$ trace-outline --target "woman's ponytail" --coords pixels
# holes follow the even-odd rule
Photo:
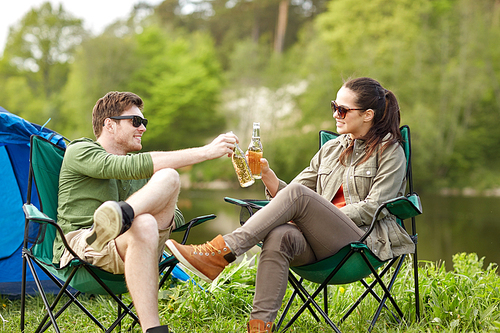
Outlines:
[[[399,128],[400,124],[400,111],[398,102],[393,92],[382,87],[380,83],[375,80],[370,78],[363,77],[348,81],[343,85],[354,92],[356,96],[356,107],[365,110],[370,109],[374,111],[373,123],[370,129],[363,139],[365,140],[367,151],[366,157],[360,163],[366,161],[375,151],[386,136],[390,134],[389,140],[382,146],[382,151],[390,145],[403,141]],[[347,156],[341,156],[341,160],[345,161]],[[352,152],[346,152],[348,156]]]

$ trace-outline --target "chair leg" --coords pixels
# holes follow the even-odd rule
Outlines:
[[[168,269],[164,274],[161,280],[160,279],[159,288],[161,288],[162,287],[167,279],[168,278],[175,267],[175,265],[171,265]]]
[[[381,303],[378,308],[374,318],[373,319],[370,326],[369,331],[370,332],[375,324],[380,312],[384,305],[386,300],[389,299],[393,306],[397,311],[400,318],[404,319],[404,316],[401,310],[390,293],[390,289],[392,289],[392,287],[403,262],[405,255],[403,255],[391,280],[388,288],[383,282],[380,277],[370,264],[368,259],[364,253],[365,252],[361,252],[363,258],[369,267],[378,283],[384,291],[384,296]]]
[[[325,320],[330,327],[337,333],[341,333],[337,326],[333,322],[321,307],[314,300],[319,293],[327,286],[330,280],[340,269],[344,264],[356,251],[351,249],[337,265],[337,266],[311,296],[304,287],[297,280],[293,275],[294,274],[289,273],[289,280],[292,285],[304,302],[303,306],[299,310],[294,316],[287,324],[283,330],[284,331],[290,327],[292,323],[296,320],[305,309],[305,308],[309,308],[311,312],[310,305],[312,304]],[[304,298],[307,297],[307,300]]]
[[[114,323],[110,326],[106,332],[112,332],[115,327],[119,327],[120,332],[121,330],[121,322],[128,314],[134,319],[130,326],[128,330],[131,331],[135,325],[139,324],[139,319],[132,311],[134,305],[132,301],[127,307],[121,300],[121,294],[119,300],[118,305],[118,316]],[[168,265],[160,267],[160,271],[164,271],[168,266],[167,270],[162,278],[159,283],[159,289],[163,286],[166,280],[171,273],[175,267],[175,263],[171,265]],[[104,286],[102,287],[106,289],[108,287]],[[125,310],[123,312],[120,310]]]
[[[297,284],[302,284],[302,283],[304,279],[302,277],[298,282],[294,277],[293,280],[290,276],[293,273],[289,272],[289,281],[292,286],[294,290],[291,297],[290,298],[287,303],[284,310],[281,315],[279,320],[275,327],[276,332],[278,332],[296,296],[299,295],[299,296],[304,303],[306,302],[306,298],[299,291],[299,287],[298,289]],[[320,322],[319,318],[309,304],[307,307],[314,319],[318,322]]]
[[[34,269],[34,267],[32,263],[28,260],[27,263],[29,265],[30,269],[33,274],[34,280],[41,295],[42,299],[43,302],[47,312],[47,314],[35,332],[39,332],[42,325],[45,323],[47,316],[51,318],[50,319],[54,328],[54,330],[58,333],[60,333],[60,330],[57,324],[50,305],[44,291],[41,283]]]
[[[294,287],[294,290],[283,311],[277,324],[276,325],[275,330],[278,332],[289,310],[292,304],[294,299],[298,292]]]
[[[99,284],[108,294],[116,303],[118,303],[121,308],[126,312],[123,315],[129,314],[133,319],[138,319],[138,317],[131,310],[131,308],[126,305],[121,301],[119,297],[115,295],[112,291],[88,266],[83,266],[94,278]]]
[[[287,324],[281,332],[285,332],[296,320],[305,310],[306,308],[310,308],[312,304],[325,320],[330,327],[337,333],[342,333],[329,317],[327,313],[325,313],[321,307],[316,303],[315,299],[317,295],[321,292],[326,285],[326,282],[321,285],[313,294],[314,295],[309,294],[307,290],[302,286],[292,274],[289,274],[289,278],[292,283],[298,292],[299,296],[304,299],[304,297],[307,298],[302,306]],[[325,280],[328,281],[329,279]]]
[[[52,281],[60,290],[60,294],[64,293],[69,299],[61,309],[56,313],[55,318],[57,319],[69,305],[74,304],[80,308],[98,327],[105,331],[105,327],[81,304],[77,298],[80,294],[82,293],[78,292],[73,295],[67,288],[67,287],[78,269],[76,267],[72,270],[64,286],[59,280],[58,280],[42,265],[37,265]],[[36,275],[34,268],[30,260],[27,261],[34,276]],[[42,331],[46,330],[50,324],[45,325]],[[47,320],[49,316],[45,315],[43,322]],[[54,301],[53,304],[54,309],[57,303]]]
[[[26,285],[27,281],[26,268],[27,270],[26,258],[24,252],[23,253],[22,275],[21,304],[21,310],[20,325],[21,333],[24,333],[25,323],[25,313]]]
[[[417,249],[417,244],[415,244],[415,252],[413,256],[414,275],[415,295],[415,303],[416,317],[416,321],[419,322],[420,320],[420,302],[419,289],[418,270]]]
[[[56,313],[54,320],[59,317],[68,306],[73,303],[79,307],[102,331],[109,332],[113,331],[121,322],[121,321],[125,316],[130,315],[133,319],[138,321],[137,316],[131,311],[133,304],[129,306],[125,305],[118,296],[115,295],[89,267],[83,266],[94,278],[109,295],[118,305],[120,309],[124,310],[121,314],[108,329],[101,323],[80,303],[76,297],[81,293],[77,292],[74,296],[67,289],[69,284],[77,270],[82,268],[75,267],[69,276],[64,285],[63,285],[50,274],[50,272],[45,272],[61,290],[52,304],[49,309],[53,310],[64,293],[71,299]],[[48,311],[48,313],[42,321],[37,331],[38,333],[41,326],[47,321],[48,317],[52,317],[52,311]],[[45,324],[41,331],[43,332],[51,324]],[[45,296],[42,292],[42,298]],[[44,267],[40,268],[45,271]],[[29,260],[27,264],[31,264]]]
[[[299,282],[295,279],[291,279],[290,282],[293,285],[291,286],[296,286],[295,289],[295,290],[299,290],[298,284],[302,285],[304,279],[302,277]],[[317,322],[320,322],[320,320],[313,309],[310,305],[306,306],[310,313]],[[301,298],[302,302],[306,303],[307,301],[307,297],[306,299],[305,295],[300,292],[297,293],[300,298]]]
[[[328,286],[327,284],[324,288],[324,309],[325,313],[329,314],[328,313]]]
[[[364,292],[349,309],[345,314],[339,321],[339,324],[344,322],[357,307],[364,299],[369,293],[381,304],[382,300],[379,296],[374,290],[374,287],[379,283],[376,279],[369,285],[364,279],[360,280],[366,290]],[[392,266],[393,266],[397,259],[393,259],[390,263],[386,265],[382,271],[379,275],[382,279]],[[383,306],[389,311],[390,311],[395,320],[399,321],[399,318],[385,305]]]
[[[117,308],[118,306],[117,313],[117,318],[120,318],[122,313],[122,309],[118,304]],[[122,324],[121,326],[121,319],[120,322],[118,324],[117,329],[118,327],[118,332],[122,332],[121,331]],[[119,298],[121,300],[122,300],[122,296],[120,293]]]
[[[35,278],[35,282],[40,293],[46,309],[46,314],[39,324],[36,332],[43,332],[53,325],[55,332],[60,332],[57,322],[57,318],[73,303],[79,307],[103,332],[112,332],[117,326],[120,333],[122,329],[121,321],[128,315],[132,316],[133,321],[128,331],[132,331],[133,327],[139,322],[137,315],[132,311],[133,307],[133,303],[127,306],[123,302],[121,296],[116,296],[102,280],[87,266],[82,266],[101,286],[118,305],[118,310],[117,318],[107,330],[80,302],[77,297],[82,293],[78,292],[74,295],[67,289],[78,269],[82,269],[82,267],[74,267],[64,285],[58,280],[42,265],[35,260],[32,262],[29,254],[23,250],[23,277],[21,307],[21,317],[20,324],[21,332],[24,332],[26,303],[25,297],[26,293],[26,275],[27,265]],[[60,290],[52,304],[50,304],[46,296],[41,283],[36,273],[34,264],[36,264],[52,281]],[[171,273],[176,265],[167,265],[162,267],[169,266],[160,285],[163,285],[166,279]],[[66,295],[69,299],[55,314],[54,311],[58,305],[63,295]]]

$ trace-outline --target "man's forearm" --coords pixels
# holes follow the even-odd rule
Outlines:
[[[176,169],[187,166],[202,162],[209,159],[206,147],[196,147],[182,150],[174,151],[158,151],[150,152],[153,162],[155,172],[162,169],[167,168],[171,168]]]
[[[171,168],[175,169],[191,165],[205,161],[221,157],[225,155],[231,156],[234,146],[238,141],[237,137],[232,133],[227,133],[225,134],[221,134],[210,143],[201,147],[191,148],[183,150],[163,152],[152,152],[150,153],[153,160],[154,168],[154,172],[166,168]]]

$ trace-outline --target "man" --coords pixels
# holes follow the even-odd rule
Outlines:
[[[143,103],[140,97],[130,92],[110,92],[96,102],[92,115],[93,130],[97,141],[85,138],[71,142],[66,151],[60,173],[59,190],[58,222],[63,229],[69,244],[79,256],[92,264],[115,274],[125,274],[127,286],[138,314],[143,332],[156,333],[169,332],[166,325],[160,326],[158,311],[158,262],[172,229],[184,223],[182,215],[176,207],[180,186],[179,176],[175,169],[231,154],[237,139],[233,133],[221,134],[206,146],[177,151],[128,154],[142,149],[141,141],[148,122],[142,115]],[[54,246],[54,260],[64,267],[72,257],[58,238]]]

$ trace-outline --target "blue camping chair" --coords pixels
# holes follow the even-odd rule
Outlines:
[[[389,309],[386,304],[388,299],[396,312],[391,314],[399,324],[404,319],[404,315],[391,292],[406,255],[399,256],[388,261],[382,261],[375,256],[367,246],[363,243],[373,230],[381,210],[386,209],[392,214],[396,216],[399,224],[404,227],[404,220],[411,219],[412,223],[412,231],[410,235],[415,244],[415,251],[413,258],[416,318],[419,320],[420,311],[419,298],[417,255],[416,246],[417,242],[416,225],[415,217],[423,212],[419,197],[413,190],[411,163],[411,152],[410,129],[405,125],[400,128],[403,139],[403,146],[406,158],[407,182],[409,191],[407,195],[386,201],[379,206],[373,218],[370,228],[358,241],[347,245],[336,254],[312,264],[295,267],[290,267],[289,282],[294,291],[286,306],[276,326],[275,332],[279,330],[297,294],[304,303],[284,327],[282,332],[286,331],[307,308],[314,318],[319,322],[318,312],[335,332],[341,332],[328,313],[328,286],[349,284],[359,281],[365,288],[365,292],[352,305],[338,322],[342,324],[349,316],[368,295],[372,295],[379,304],[370,324],[368,331],[372,330],[382,310]],[[225,201],[240,206],[240,223],[242,224],[258,210],[265,206],[269,202],[265,200],[243,200],[225,197]],[[328,141],[336,138],[339,134],[322,130],[320,134],[320,148]],[[311,293],[304,287],[304,281],[310,281],[318,284],[315,290]],[[314,300],[323,292],[323,308]],[[374,288],[378,285],[382,290],[382,295],[378,295]],[[364,279],[373,275],[373,282],[369,283]],[[389,276],[389,282],[383,282],[384,276]]]
[[[56,332],[61,332],[56,320],[71,304],[75,304],[84,313],[103,331],[110,332],[121,325],[122,320],[128,315],[133,319],[131,328],[138,322],[138,318],[132,310],[133,304],[125,305],[120,296],[127,292],[124,275],[110,273],[90,264],[78,256],[67,243],[62,230],[56,221],[58,200],[57,201],[59,173],[65,151],[63,147],[56,145],[40,136],[34,135],[31,138],[30,161],[30,168],[28,186],[28,199],[23,208],[26,217],[23,250],[23,277],[21,307],[21,331],[24,332],[25,320],[26,267],[30,268],[45,306],[46,313],[35,332],[44,332],[51,324]],[[88,311],[77,298],[83,293],[89,294],[108,295],[117,304],[118,312],[116,319],[107,327]],[[52,262],[53,256],[53,242],[58,232],[62,236],[63,244],[74,257],[66,267],[60,267]],[[60,290],[51,304],[48,299],[35,269],[37,265],[54,283]],[[159,264],[161,279],[159,284],[160,289],[179,261],[165,252],[163,260]],[[193,219],[182,227],[175,229],[175,232],[184,232],[183,245],[187,240],[190,230],[195,226],[216,217],[212,214]],[[30,202],[32,190],[39,196],[40,210]],[[56,311],[58,305],[64,295],[68,298],[67,302]]]

